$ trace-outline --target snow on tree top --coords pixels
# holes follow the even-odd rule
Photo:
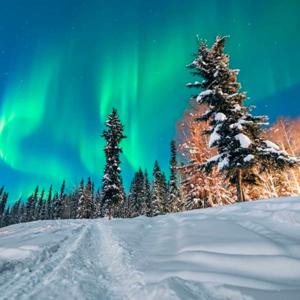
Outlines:
[[[198,81],[193,82],[195,83],[191,83],[191,82],[186,84],[187,87],[196,87],[201,85],[202,84]]]
[[[218,112],[215,116],[214,120],[215,119],[217,121],[225,121],[227,118],[225,114],[224,113]]]
[[[264,140],[264,142],[268,148],[272,148],[276,150],[280,150],[279,146],[272,142],[268,140]]]
[[[198,96],[196,100],[197,102],[201,102],[203,98],[208,96],[214,93],[213,92],[213,91],[209,89],[208,90],[202,91]]]
[[[233,109],[231,110],[234,111],[240,111],[241,110],[241,106],[239,104],[235,104]]]
[[[210,148],[214,146],[215,142],[217,142],[221,137],[218,133],[218,131],[220,127],[220,125],[217,125],[214,130],[212,134],[210,135],[209,142],[209,146]]]
[[[254,159],[254,155],[250,154],[249,154],[244,158],[244,162],[248,162]]]
[[[249,137],[242,133],[240,133],[235,136],[235,139],[239,141],[241,147],[244,148],[248,148],[251,144],[252,142]]]
[[[207,163],[218,161],[223,155],[224,154],[218,154],[212,157],[207,160]]]
[[[227,157],[226,155],[226,157],[222,159],[222,160],[218,162],[218,170],[221,171],[227,166],[229,165],[229,161]]]

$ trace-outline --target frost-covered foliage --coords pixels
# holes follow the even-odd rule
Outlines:
[[[246,94],[240,91],[241,86],[237,81],[237,77],[239,70],[229,68],[229,57],[224,51],[226,37],[217,37],[215,42],[210,49],[204,42],[200,43],[197,55],[194,61],[188,66],[192,71],[194,75],[204,78],[201,84],[188,84],[188,87],[202,88],[201,92],[193,97],[199,104],[208,106],[208,110],[199,118],[199,121],[209,121],[210,127],[205,133],[209,135],[209,147],[215,147],[219,155],[207,161],[202,167],[208,174],[215,166],[226,175],[237,188],[237,196],[239,201],[244,201],[243,183],[256,184],[259,179],[258,174],[272,169],[277,170],[295,166],[298,161],[295,157],[290,156],[276,145],[267,140],[263,140],[263,126],[267,124],[267,117],[263,116],[252,116],[250,107],[243,106],[246,98]]]
[[[92,183],[90,178],[88,178],[88,182],[87,182],[86,186],[84,186],[84,182],[82,180],[79,189],[79,199],[77,211],[77,218],[93,218],[93,217],[95,213],[95,205],[93,197],[93,190]]]
[[[155,216],[165,212],[167,193],[167,188],[165,175],[163,174],[157,161],[156,161],[154,165],[153,172],[153,181],[151,197],[151,210],[150,214],[151,216]]]
[[[168,192],[166,204],[166,212],[172,212],[181,211],[183,207],[183,205],[179,187],[178,177],[177,162],[177,148],[176,143],[173,139],[173,141],[171,141],[170,153],[171,151],[170,166],[170,178],[168,186]]]
[[[123,126],[119,119],[116,109],[113,109],[106,122],[107,129],[102,134],[106,141],[105,152],[106,162],[102,184],[102,199],[104,214],[110,217],[118,215],[118,211],[123,203],[125,198],[121,175],[120,163],[120,154],[123,152],[119,145],[120,143],[125,137],[123,134]]]
[[[208,129],[208,122],[200,122],[194,121],[205,112],[206,108],[198,105],[192,100],[189,107],[186,111],[182,119],[178,124],[178,138],[179,142],[178,149],[182,164],[177,167],[180,177],[180,189],[184,205],[184,209],[192,209],[234,203],[234,192],[228,181],[224,180],[224,176],[215,168],[210,175],[206,174],[198,167],[208,160],[218,156],[216,153],[216,149],[208,147],[208,136],[201,134]]]
[[[127,201],[127,216],[130,217],[135,217],[141,215],[146,215],[148,211],[147,207],[147,203],[150,201],[146,197],[150,197],[149,193],[147,190],[146,179],[144,174],[140,168],[139,171],[135,173],[134,177],[132,181]]]

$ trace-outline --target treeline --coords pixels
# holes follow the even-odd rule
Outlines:
[[[177,176],[176,146],[174,141],[171,142],[171,151],[170,178],[168,181],[156,160],[153,170],[153,181],[150,180],[148,174],[140,169],[135,173],[128,193],[122,192],[123,201],[114,206],[114,211],[108,216],[108,204],[106,200],[104,188],[95,190],[94,183],[89,177],[86,181],[82,180],[77,188],[70,193],[66,193],[66,182],[63,181],[59,192],[54,192],[52,185],[47,191],[37,186],[32,194],[25,200],[20,199],[12,205],[8,205],[8,195],[3,186],[0,190],[0,227],[6,226],[18,223],[35,221],[40,220],[81,219],[101,218],[106,216],[110,217],[130,218],[142,215],[150,217],[162,214],[179,211],[184,209],[183,201],[180,195]]]

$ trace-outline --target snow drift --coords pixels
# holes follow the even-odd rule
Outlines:
[[[0,229],[0,299],[165,299],[273,299],[300,299],[300,198],[286,198],[267,201],[259,201],[161,216],[153,218],[139,217],[135,219],[91,220],[40,221],[15,225]]]

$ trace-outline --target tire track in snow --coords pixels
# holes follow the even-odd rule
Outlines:
[[[110,292],[110,299],[123,299],[121,300],[145,299],[144,288],[145,284],[143,274],[136,269],[131,262],[131,258],[129,253],[114,234],[112,231],[110,224],[111,221],[106,220],[102,220],[96,223],[96,228],[95,229],[99,234],[100,239],[99,244],[99,261],[103,269],[105,269],[106,283],[106,287]]]
[[[17,299],[30,299],[27,291],[31,289],[32,294],[38,286],[45,278],[50,276],[52,271],[53,273],[66,258],[66,252],[75,251],[78,245],[83,238],[87,231],[87,226],[81,226],[75,229],[70,237],[74,236],[74,231],[79,233],[76,239],[70,244],[68,242],[69,239],[65,242],[52,253],[50,253],[50,257],[47,257],[43,260],[38,259],[34,262],[33,266],[29,269],[24,270],[20,275],[16,277],[7,284],[1,287],[0,292],[0,299],[6,300]]]

